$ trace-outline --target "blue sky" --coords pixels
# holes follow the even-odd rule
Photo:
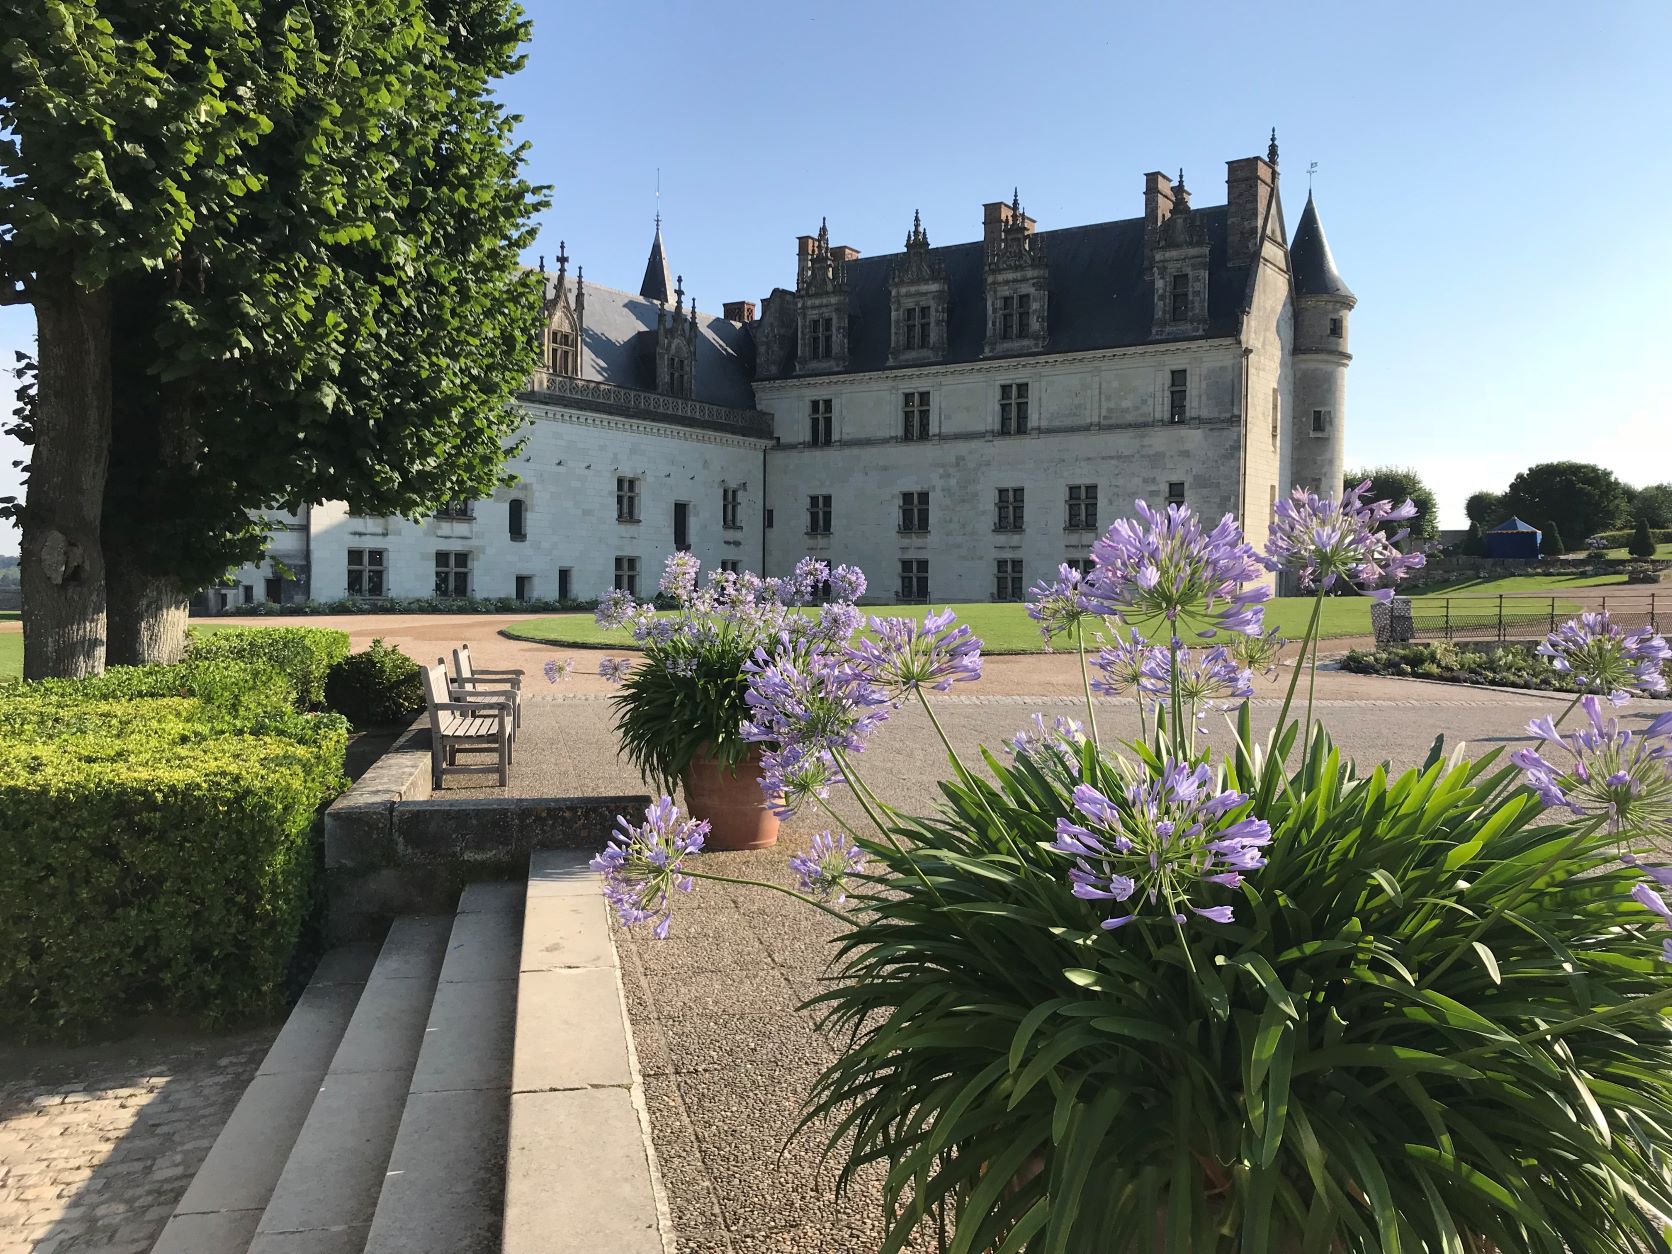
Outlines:
[[[1224,161],[1264,151],[1269,127],[1279,128],[1285,209],[1292,230],[1305,200],[1307,164],[1317,161],[1316,198],[1341,271],[1356,293],[1347,434],[1350,463],[1413,465],[1440,494],[1443,522],[1461,526],[1462,499],[1475,488],[1498,488],[1534,460],[1594,459],[1636,484],[1672,479],[1672,7],[1663,0],[1616,0],[1600,5],[1447,3],[1254,5],[1203,0],[1187,5],[1007,3],[667,5],[534,0],[529,65],[504,91],[532,145],[531,174],[555,189],[536,252],[555,254],[559,237],[593,282],[636,290],[651,238],[657,167],[670,264],[703,310],[793,284],[794,238],[829,217],[833,239],[869,254],[898,249],[916,208],[937,244],[979,237],[980,203],[1019,191],[1042,229],[1138,215],[1144,171],[1184,169],[1198,206],[1224,201]],[[28,310],[0,310],[0,361],[31,342]],[[15,445],[0,442],[0,496],[15,491]],[[0,552],[16,551],[16,534],[0,531]]]

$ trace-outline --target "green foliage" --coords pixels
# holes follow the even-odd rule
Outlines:
[[[231,659],[267,665],[283,674],[295,689],[299,708],[308,710],[320,709],[325,703],[325,679],[332,666],[349,655],[350,644],[347,632],[318,628],[230,628],[194,629],[189,636],[187,660]]]
[[[1483,531],[1487,530],[1501,522],[1507,515],[1504,507],[1502,494],[1486,491],[1479,491],[1469,496],[1465,504],[1465,514],[1471,524],[1476,525]]]
[[[745,663],[753,650],[740,636],[721,633],[700,648],[679,637],[646,649],[646,664],[634,667],[611,700],[621,749],[636,768],[665,792],[673,793],[698,750],[704,748],[725,765],[735,768],[752,749],[739,733],[747,716]],[[690,674],[676,673],[688,664]]]
[[[1467,556],[1485,556],[1485,547],[1482,527],[1480,523],[1471,519],[1467,533],[1462,543],[1462,553]]]
[[[267,617],[384,614],[499,614],[553,612],[592,612],[597,606],[596,600],[518,599],[511,597],[487,598],[422,598],[353,598],[324,602],[311,601],[283,604],[264,602],[229,607],[226,616]]]
[[[1652,535],[1647,519],[1639,517],[1628,546],[1628,552],[1631,556],[1645,559],[1654,557],[1656,550],[1656,542]]]
[[[0,689],[0,1028],[31,1035],[68,1035],[123,1015],[153,1011],[225,1020],[271,1008],[280,990],[310,898],[315,859],[310,833],[318,809],[339,791],[347,726],[334,715],[308,716],[291,709],[289,683],[250,665],[220,661],[120,670],[83,682],[63,681]],[[234,684],[241,676],[252,688],[240,694]]]
[[[1427,1250],[1610,1254],[1664,1248],[1654,1213],[1672,1210],[1664,1164],[1672,1125],[1672,1024],[1659,1013],[1587,1018],[1666,991],[1656,919],[1629,896],[1641,874],[1620,864],[1615,838],[1593,825],[1533,824],[1539,807],[1487,758],[1362,777],[1319,739],[1301,776],[1287,782],[1242,760],[1227,767],[1227,786],[1254,793],[1273,830],[1268,864],[1243,883],[1235,924],[1177,928],[1164,915],[1110,932],[1098,926],[1106,911],[1069,893],[1063,856],[1047,850],[1057,817],[1077,818],[1068,793],[1075,779],[1024,756],[1008,767],[987,758],[996,783],[960,771],[937,818],[900,821],[899,842],[866,842],[886,891],[870,894],[840,945],[837,976],[816,1000],[847,1045],[818,1081],[807,1122],[829,1119],[844,1184],[866,1163],[885,1165],[890,1254],[943,1210],[954,1225],[953,1254],[1024,1250],[1065,1254]],[[1087,745],[1077,773],[1107,796],[1120,796],[1128,780]],[[1281,763],[1296,734],[1293,725],[1270,752]]]
[[[1587,537],[1617,524],[1623,515],[1627,504],[1627,489],[1611,471],[1588,463],[1566,461],[1537,464],[1515,476],[1503,498],[1504,510],[1527,521],[1546,518],[1556,524],[1565,536]]]
[[[426,704],[420,667],[397,647],[386,645],[381,638],[375,638],[366,650],[349,656],[332,665],[325,681],[324,696],[328,707],[342,715],[356,728],[378,727],[407,722]]]
[[[1404,525],[1409,527],[1411,537],[1419,541],[1438,536],[1438,513],[1437,498],[1414,469],[1397,467],[1377,467],[1372,469],[1348,471],[1344,478],[1344,487],[1351,488],[1369,479],[1372,486],[1367,496],[1369,500],[1387,499],[1399,503],[1408,498],[1417,506],[1417,514]]]
[[[1552,521],[1546,523],[1541,530],[1540,549],[1542,555],[1552,557],[1559,557],[1568,552],[1556,523]]]
[[[1555,671],[1546,659],[1536,654],[1531,646],[1509,645],[1478,649],[1448,641],[1412,643],[1369,650],[1351,650],[1343,657],[1342,668],[1353,673],[1434,679],[1457,683],[1558,691],[1580,691],[1571,674]]]
[[[1627,548],[1636,534],[1636,526],[1626,529],[1600,532],[1589,538],[1602,542],[1597,547],[1604,549]],[[1650,534],[1656,546],[1672,543],[1672,529],[1657,530],[1651,529]]]
[[[1629,512],[1634,518],[1646,520],[1651,528],[1664,529],[1672,526],[1672,483],[1661,483],[1631,490]]]

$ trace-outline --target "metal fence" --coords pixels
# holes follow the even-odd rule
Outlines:
[[[1661,602],[1655,592],[1614,594],[1580,601],[1571,596],[1522,596],[1518,595],[1397,597],[1387,603],[1372,606],[1372,624],[1379,644],[1398,643],[1414,640],[1454,640],[1517,641],[1541,638],[1584,608],[1606,610],[1614,623],[1629,630],[1650,627],[1660,630],[1659,611],[1665,608],[1672,619],[1672,596]]]

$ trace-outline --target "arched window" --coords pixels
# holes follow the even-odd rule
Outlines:
[[[512,499],[509,503],[509,532],[511,539],[520,540],[526,539],[526,533],[525,502],[520,499]]]
[[[547,360],[548,368],[558,375],[566,377],[578,377],[578,340],[573,323],[566,317],[560,314],[550,327]]]

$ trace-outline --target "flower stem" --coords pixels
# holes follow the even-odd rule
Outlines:
[[[1088,724],[1091,735],[1092,742],[1100,748],[1100,743],[1086,659],[1082,622],[1076,620],[1076,638],[1079,666],[1088,716]]]
[[[776,891],[814,907],[850,925],[855,922],[851,916],[811,897],[784,886],[764,881],[738,878],[681,868],[681,873],[692,878]]]

